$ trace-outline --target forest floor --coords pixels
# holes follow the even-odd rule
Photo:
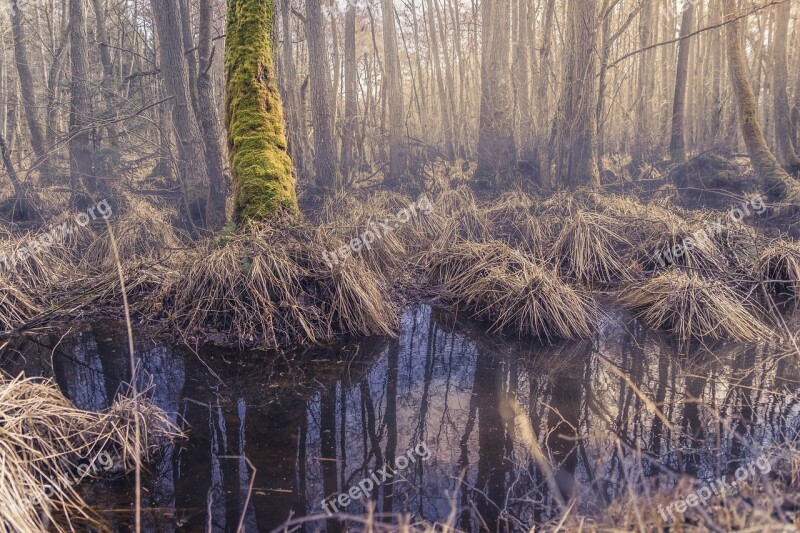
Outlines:
[[[591,339],[606,306],[622,306],[652,329],[671,333],[680,339],[731,339],[744,342],[776,341],[799,353],[792,327],[800,285],[800,245],[794,240],[798,227],[784,206],[771,204],[742,165],[703,156],[662,176],[656,167],[644,168],[639,180],[610,184],[603,190],[562,191],[546,197],[516,189],[494,198],[477,197],[467,185],[468,174],[461,165],[436,167],[423,191],[412,194],[375,189],[336,194],[305,216],[285,217],[269,225],[253,225],[196,243],[174,227],[178,212],[133,197],[106,210],[104,218],[84,225],[70,214],[37,231],[7,235],[0,244],[0,255],[8,258],[0,267],[0,341],[26,330],[57,326],[64,321],[122,314],[118,262],[135,321],[177,342],[268,349],[329,343],[342,336],[390,336],[396,333],[402,309],[421,300],[481,320],[492,333],[553,339]],[[795,505],[755,486],[720,507],[730,527],[785,523],[785,505]],[[658,514],[651,508],[645,517],[632,502],[615,502],[597,527],[658,525]],[[783,456],[783,495],[800,486],[798,454]],[[45,247],[40,235],[60,229],[71,226]],[[116,258],[108,233],[113,231],[120,259]]]

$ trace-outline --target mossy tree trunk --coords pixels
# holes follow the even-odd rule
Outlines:
[[[228,0],[228,16],[225,61],[227,90],[226,103],[226,121],[228,130],[231,165],[234,182],[235,213],[238,222],[264,219],[283,209],[296,209],[297,203],[292,166],[282,125],[282,108],[274,72],[274,52],[271,38],[274,15],[273,0]]]

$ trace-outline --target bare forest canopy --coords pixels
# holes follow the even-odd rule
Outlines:
[[[281,93],[283,130],[275,139],[287,148],[302,198],[383,179],[387,185],[417,185],[432,160],[476,164],[470,179],[477,188],[529,182],[546,189],[650,178],[661,161],[679,162],[711,150],[731,155],[749,153],[758,176],[779,196],[797,197],[797,184],[785,174],[800,169],[800,3],[789,0],[326,0],[223,1],[219,0],[2,0],[0,19],[0,140],[3,156],[4,215],[19,221],[35,219],[43,207],[33,199],[43,188],[63,193],[81,209],[111,195],[133,194],[166,199],[179,206],[190,227],[218,229],[231,217],[231,181],[238,173],[226,154],[237,138],[226,112],[226,65],[237,61],[226,38],[235,14],[255,6],[272,14],[265,19],[274,39],[261,42],[261,63],[274,61],[268,72]]]

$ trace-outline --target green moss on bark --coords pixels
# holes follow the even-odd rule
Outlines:
[[[234,177],[234,193],[236,217],[238,221],[265,219],[277,211],[297,208],[294,176],[282,124],[282,108],[275,77],[273,47],[271,37],[274,12],[273,0],[228,0],[228,20],[225,59],[227,79],[226,116],[232,173]]]

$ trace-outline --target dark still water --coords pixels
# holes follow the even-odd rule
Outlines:
[[[154,379],[154,398],[187,432],[188,438],[165,450],[145,476],[145,531],[235,531],[242,515],[246,532],[269,532],[291,517],[326,516],[322,498],[351,514],[365,511],[359,500],[346,504],[351,487],[363,486],[379,512],[410,513],[414,519],[446,521],[455,506],[454,525],[465,531],[522,529],[557,516],[558,501],[577,496],[581,512],[596,513],[627,488],[622,480],[635,476],[668,487],[682,474],[709,479],[726,474],[767,444],[796,442],[800,428],[800,373],[795,356],[778,356],[764,347],[733,344],[678,346],[621,315],[610,317],[592,342],[549,345],[485,335],[479,325],[453,323],[449,317],[424,306],[407,312],[398,339],[367,339],[278,357],[207,350],[200,357],[186,350],[174,350],[137,334],[137,352],[143,371]],[[106,324],[59,335],[22,339],[3,351],[4,369],[54,377],[67,396],[83,409],[103,409],[128,377],[125,329],[117,324]],[[130,479],[97,481],[86,487],[87,498],[117,531],[129,531],[132,521]],[[536,439],[553,468],[542,468],[531,460],[531,444],[513,411],[528,417]],[[337,530],[336,523],[322,519],[305,528]],[[664,418],[657,417],[651,402],[663,409]],[[301,369],[287,361],[292,358],[305,362]]]

